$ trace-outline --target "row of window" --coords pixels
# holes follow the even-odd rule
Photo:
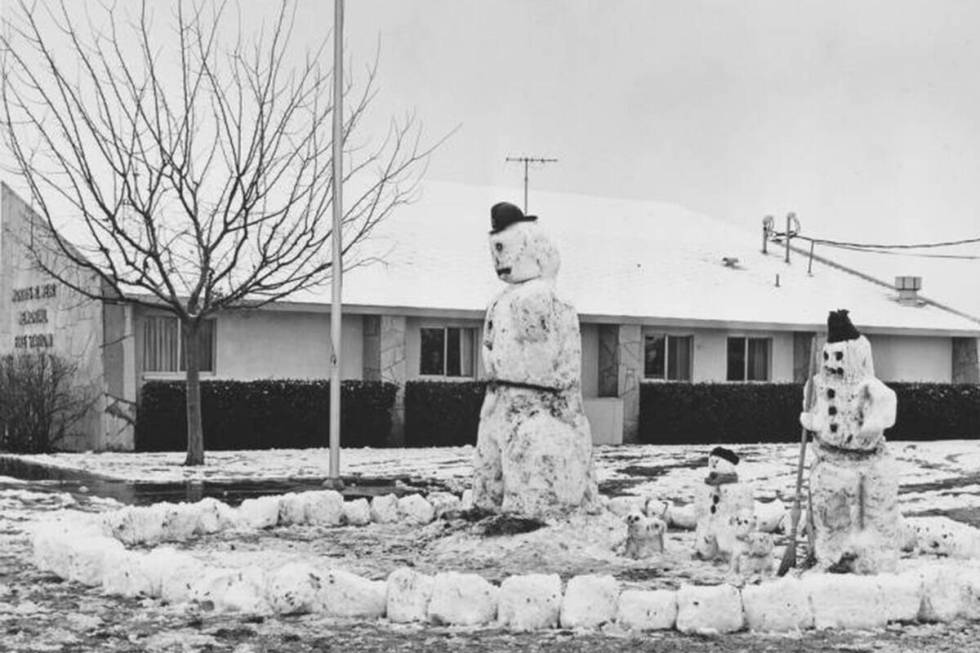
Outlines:
[[[471,377],[476,376],[476,346],[477,328],[421,328],[421,339],[420,374],[428,376]],[[692,381],[693,336],[664,335],[647,335],[644,340],[644,378],[675,381]],[[767,381],[770,377],[771,340],[767,338],[731,337],[727,339],[727,381]]]
[[[421,349],[419,374],[427,376],[476,377],[477,329],[459,327],[421,328]],[[148,372],[178,372],[186,370],[184,339],[176,318],[165,316],[152,316],[145,319],[143,325],[143,369]],[[644,378],[674,381],[688,381],[692,380],[693,336],[646,335],[644,342]],[[767,338],[729,337],[727,341],[727,381],[767,381],[770,377],[771,340]],[[203,323],[200,333],[201,371],[214,372],[215,334],[213,319]]]

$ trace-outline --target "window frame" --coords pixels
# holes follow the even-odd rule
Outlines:
[[[437,323],[425,322],[419,325],[419,353],[418,378],[424,380],[457,381],[465,382],[479,379],[479,348],[481,326],[454,321]],[[471,347],[470,364],[473,372],[469,375],[462,374],[451,376],[446,374],[449,358],[449,329],[457,329],[461,332],[460,337],[460,348],[462,349],[462,339],[468,335],[471,339]],[[422,372],[423,354],[422,334],[423,330],[441,330],[443,334],[442,374],[431,374]],[[462,373],[463,363],[463,352],[460,351],[460,368]]]
[[[145,330],[141,336],[140,349],[140,368],[143,379],[182,379],[186,378],[187,369],[179,369],[184,358],[184,338],[178,317],[168,313],[152,312],[143,315],[144,325],[146,319],[166,319],[176,323],[177,335],[177,370],[147,370],[144,353],[145,343]],[[217,372],[218,362],[217,339],[217,319],[212,317],[205,320],[211,324],[211,332],[212,370],[200,369],[199,374],[203,377],[214,377]]]
[[[773,337],[743,334],[727,334],[726,339],[726,383],[771,383],[773,374]],[[753,340],[765,342],[767,358],[766,365],[766,379],[748,379],[748,372],[750,364],[749,357],[749,342]],[[742,374],[742,378],[739,380],[728,379],[728,362],[729,342],[735,339],[741,339],[743,343],[742,353],[743,357]]]
[[[645,330],[641,332],[643,348],[642,354],[643,366],[642,382],[654,382],[693,383],[695,340],[695,334],[691,332],[677,332],[657,330]],[[669,379],[670,359],[669,354],[670,348],[669,339],[688,339],[689,345],[689,360],[688,379]],[[659,337],[663,338],[663,367],[664,371],[662,377],[646,376],[646,350],[647,338]]]

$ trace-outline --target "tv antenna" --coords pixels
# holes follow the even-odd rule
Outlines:
[[[528,209],[528,194],[529,166],[531,163],[542,164],[557,162],[558,158],[537,157],[523,156],[521,157],[506,157],[505,162],[513,162],[522,163],[524,167],[524,205],[523,209],[526,215]]]

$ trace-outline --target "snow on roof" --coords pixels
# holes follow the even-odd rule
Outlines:
[[[771,242],[768,255],[761,252],[761,223],[740,229],[725,222],[670,204],[537,191],[530,194],[530,213],[538,215],[540,224],[552,235],[561,252],[562,262],[557,288],[572,301],[584,320],[622,320],[656,324],[688,324],[694,322],[772,328],[821,329],[829,310],[848,307],[858,328],[881,331],[957,332],[980,335],[980,325],[937,307],[899,305],[895,291],[814,261],[812,274],[808,274],[806,257],[793,252],[790,265],[784,262],[784,249]],[[356,268],[344,276],[344,304],[397,308],[482,312],[501,285],[492,270],[488,245],[489,207],[502,199],[521,205],[520,189],[483,187],[427,181],[417,202],[398,208],[361,250],[362,254],[385,256],[386,263]],[[292,302],[329,303],[329,284],[293,297]],[[739,259],[734,266],[725,265],[724,258]]]

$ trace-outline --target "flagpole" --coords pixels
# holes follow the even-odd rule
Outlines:
[[[329,479],[336,485],[340,485],[340,443],[341,383],[340,366],[341,362],[342,288],[342,225],[343,205],[342,200],[343,156],[343,34],[344,0],[334,0],[335,17],[334,24],[333,99],[332,147],[333,161],[332,245],[331,276],[332,299],[330,317],[331,342],[332,346],[330,385],[329,444]]]

